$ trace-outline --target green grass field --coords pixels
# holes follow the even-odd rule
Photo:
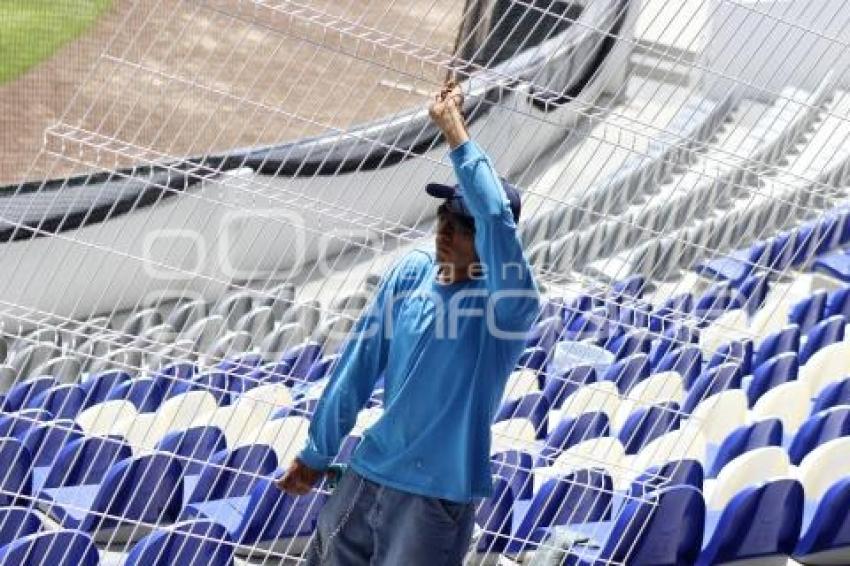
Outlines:
[[[112,2],[112,0],[0,0],[0,84],[13,79],[52,54],[58,49],[85,31]]]

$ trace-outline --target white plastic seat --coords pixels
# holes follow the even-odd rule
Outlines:
[[[575,418],[587,412],[599,411],[605,413],[611,418],[616,415],[622,402],[616,384],[608,381],[585,384],[565,399],[560,409],[549,411],[549,422],[559,422],[565,418]]]
[[[288,388],[280,384],[274,384],[257,387],[243,394],[230,406],[222,407],[197,417],[192,422],[192,426],[210,425],[219,427],[224,433],[228,446],[238,446],[251,441],[252,436],[256,436],[258,429],[266,423],[277,410],[292,404],[292,395]]]
[[[693,410],[688,420],[688,426],[697,427],[708,443],[715,444],[720,444],[733,430],[746,423],[747,418],[748,404],[746,395],[741,389],[729,389],[706,398]]]
[[[525,368],[512,372],[508,379],[505,389],[504,400],[509,401],[518,399],[530,393],[540,393],[538,382],[538,371],[531,369]]]
[[[647,444],[634,456],[629,459],[628,466],[630,470],[635,476],[647,469],[654,466],[659,466],[671,461],[690,459],[705,462],[707,445],[705,438],[696,427],[685,426],[679,429],[673,430],[662,435]]]
[[[112,434],[122,434],[127,430],[119,428],[119,424],[126,427],[138,414],[136,407],[130,401],[122,400],[110,400],[90,407],[77,416],[76,422],[85,434],[95,436],[104,436]]]
[[[810,501],[819,501],[830,487],[836,482],[850,475],[850,437],[840,437],[827,442],[815,448],[806,455],[798,467],[796,476],[803,485],[806,499]]]
[[[800,368],[798,381],[806,384],[812,397],[816,397],[821,390],[831,383],[845,378],[850,372],[850,341],[844,341],[829,345],[816,352],[805,365]]]
[[[722,469],[715,480],[707,480],[704,491],[707,505],[710,509],[719,510],[723,509],[730,500],[745,487],[781,477],[788,476],[791,471],[790,461],[787,453],[782,447],[774,446],[768,446],[749,451],[728,462]]]
[[[655,374],[633,386],[626,394],[612,420],[612,427],[616,430],[620,430],[628,417],[637,407],[642,407],[670,402],[681,404],[685,395],[685,391],[682,379],[678,372],[672,371],[667,371]]]
[[[263,426],[251,442],[243,442],[243,444],[256,443],[269,445],[274,449],[278,459],[278,466],[284,469],[289,466],[299,452],[303,449],[307,439],[310,421],[304,417],[296,416],[291,416],[272,421]]]
[[[774,284],[762,305],[753,316],[750,328],[759,340],[784,328],[788,323],[788,314],[793,306],[812,292],[812,278],[807,275],[797,275],[791,283]]]
[[[214,411],[217,407],[215,398],[208,391],[190,391],[166,400],[155,413],[143,413],[132,419],[128,423],[119,425],[127,442],[135,448],[150,449],[164,436],[170,432],[182,430],[189,428],[198,415]]]
[[[794,434],[808,417],[810,406],[810,392],[806,383],[799,381],[790,381],[773,388],[760,397],[750,412],[750,420],[753,422],[769,418],[779,418],[782,422],[784,435],[788,436]]]
[[[714,321],[700,333],[699,345],[705,357],[709,357],[722,345],[736,339],[750,337],[749,322],[747,312],[743,309],[736,309],[724,313]]]
[[[596,468],[605,469],[615,480],[616,486],[627,485],[630,477],[625,466],[628,460],[625,453],[625,449],[619,439],[611,437],[600,437],[581,442],[560,453],[551,466],[533,468],[533,477],[534,491],[536,492],[545,481],[554,477],[567,475],[581,469]]]
[[[523,418],[514,418],[497,422],[491,425],[491,454],[495,454],[502,451],[514,449],[517,450],[534,450],[536,443],[536,430],[534,424],[531,420]]]

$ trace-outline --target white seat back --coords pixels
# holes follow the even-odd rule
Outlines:
[[[812,397],[816,397],[822,389],[831,383],[845,378],[850,372],[850,341],[846,341],[831,344],[816,352],[800,370],[798,380],[806,384]]]
[[[505,387],[504,394],[505,401],[518,399],[528,394],[540,392],[538,381],[538,372],[532,369],[524,368],[511,373]]]
[[[810,405],[810,392],[806,383],[799,381],[790,381],[771,389],[761,396],[751,410],[750,417],[753,422],[770,418],[779,418],[782,422],[784,435],[794,434],[800,427],[808,416]]]
[[[729,389],[715,394],[701,401],[692,412],[688,422],[688,426],[697,427],[708,443],[719,444],[734,430],[746,422],[748,407],[748,401],[745,393],[739,389]]]
[[[138,413],[136,408],[130,401],[122,400],[110,400],[90,407],[77,416],[76,421],[85,434],[95,436],[104,436],[112,434],[122,435]]]
[[[820,500],[829,488],[836,482],[850,475],[850,437],[842,437],[831,440],[817,447],[807,454],[798,467],[796,475],[804,487],[806,500],[816,501]]]

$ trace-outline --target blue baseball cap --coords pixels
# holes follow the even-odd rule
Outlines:
[[[472,219],[473,217],[466,205],[463,197],[462,190],[458,185],[448,185],[437,183],[430,183],[426,185],[426,192],[432,197],[445,199],[449,210],[453,213]],[[501,179],[502,188],[509,202],[515,223],[518,223],[521,212],[521,196],[519,191],[514,186],[503,179]]]

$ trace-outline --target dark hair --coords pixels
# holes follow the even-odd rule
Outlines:
[[[475,224],[473,219],[462,215],[457,214],[449,209],[447,202],[443,202],[438,208],[437,211],[438,217],[442,217],[447,216],[451,218],[454,224],[461,228],[463,230],[471,234],[475,234]]]

